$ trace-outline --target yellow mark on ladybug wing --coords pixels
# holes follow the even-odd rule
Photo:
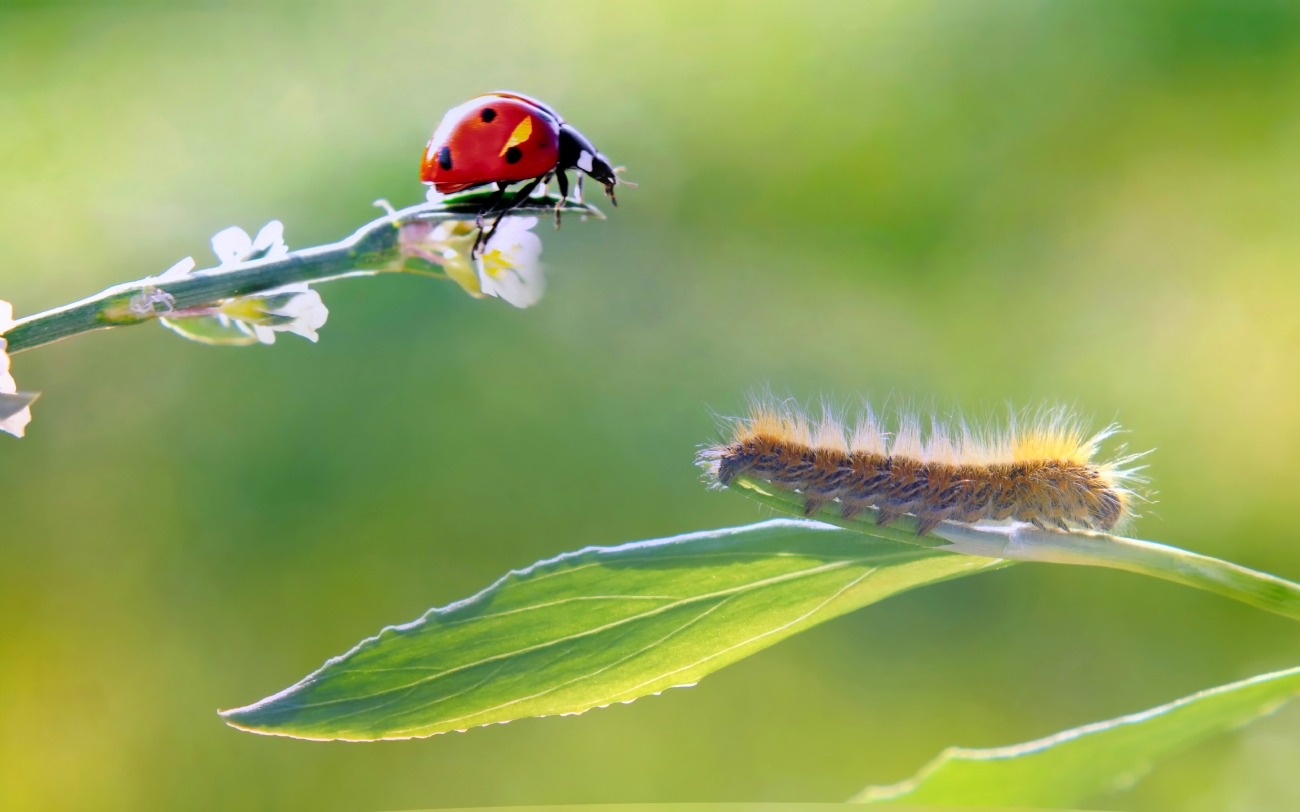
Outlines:
[[[532,121],[531,116],[526,116],[516,127],[501,150],[498,156],[504,156],[509,149],[527,141],[532,133]]]

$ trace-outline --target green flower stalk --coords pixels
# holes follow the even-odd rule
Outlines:
[[[226,345],[271,344],[278,332],[290,332],[314,341],[329,312],[311,285],[342,278],[392,272],[405,272],[451,279],[474,298],[499,298],[516,307],[528,307],[539,301],[545,286],[540,263],[541,241],[531,230],[538,222],[536,215],[559,211],[604,218],[592,205],[543,193],[529,198],[508,215],[477,256],[470,253],[478,233],[476,218],[491,192],[476,191],[450,196],[432,196],[428,202],[398,210],[379,200],[387,215],[368,223],[340,242],[292,251],[284,244],[282,224],[272,220],[253,237],[235,226],[216,234],[211,243],[219,265],[196,271],[194,259],[186,257],[161,274],[118,285],[80,301],[14,321],[8,302],[0,301],[0,430],[22,437],[36,393],[20,392],[8,372],[10,355],[92,331],[159,321],[178,335],[203,343]]]

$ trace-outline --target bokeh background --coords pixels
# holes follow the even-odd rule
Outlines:
[[[1117,417],[1149,458],[1159,500],[1134,533],[1296,578],[1300,567],[1300,9],[1289,3],[849,2],[830,3],[421,3],[5,6],[0,19],[0,295],[26,315],[207,253],[212,232],[283,219],[291,248],[335,240],[376,215],[371,200],[416,203],[419,151],[444,110],[483,90],[509,87],[552,102],[637,182],[608,220],[543,231],[551,289],[532,311],[469,298],[448,282],[398,276],[337,282],[321,288],[332,314],[317,347],[289,335],[271,348],[205,348],[151,326],[86,336],[15,357],[19,383],[45,392],[26,440],[0,437],[0,809],[366,809],[581,802],[842,800],[862,786],[904,778],[946,745],[1001,745],[1152,706],[1203,688],[1300,662],[1294,623],[1175,585],[1109,571],[1031,565],[914,592],[817,628],[708,678],[696,688],[574,718],[534,720],[398,744],[320,744],[237,733],[213,713],[280,690],[377,629],[474,592],[507,570],[566,550],[750,522],[765,514],[737,495],[704,490],[691,456],[756,385],[804,398],[897,398],[978,412],[1063,400],[1104,422]],[[1163,763],[1139,786],[1094,805],[1129,810],[1295,809],[1300,803],[1300,714],[1289,711]]]

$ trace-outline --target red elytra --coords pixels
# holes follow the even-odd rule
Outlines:
[[[426,148],[421,167],[421,180],[432,184],[439,193],[451,193],[490,183],[531,180],[555,170],[559,157],[560,122],[546,109],[536,104],[499,94],[491,94],[475,98],[448,111]]]

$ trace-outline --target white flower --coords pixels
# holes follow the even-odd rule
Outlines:
[[[251,311],[261,314],[244,320],[252,326],[257,339],[264,344],[274,344],[276,331],[290,332],[306,338],[314,343],[318,341],[317,330],[324,325],[328,317],[328,311],[317,291],[310,289],[306,282],[290,285],[252,297],[230,300],[222,308],[222,312],[230,314],[233,319],[236,313]]]
[[[228,299],[211,306],[169,311],[160,321],[179,335],[198,342],[216,345],[274,344],[276,332],[292,332],[316,343],[319,337],[317,331],[327,320],[328,312],[318,292],[310,289],[307,283],[297,283],[252,295]],[[289,250],[283,239],[283,225],[278,221],[270,221],[252,238],[241,228],[233,226],[215,234],[210,242],[222,268],[252,260],[283,258]],[[185,277],[194,269],[194,261],[187,256],[154,281],[174,281]]]
[[[545,282],[540,263],[541,239],[530,230],[538,223],[537,217],[506,217],[500,223],[496,231],[484,246],[480,257],[476,260],[480,287],[483,293],[499,297],[517,308],[525,308],[536,304],[544,294]]]
[[[241,228],[233,226],[222,231],[213,236],[211,242],[213,251],[219,260],[221,267],[256,259],[279,259],[288,254],[288,249],[283,239],[283,224],[276,219],[266,224],[258,233],[256,238],[252,238]]]
[[[399,242],[404,256],[435,266],[475,298],[498,297],[517,307],[530,307],[542,297],[545,285],[540,263],[541,240],[530,231],[538,222],[536,217],[505,217],[497,230],[481,249],[480,257],[470,258],[479,233],[473,221],[456,220],[435,224],[425,221],[404,223],[399,233]],[[407,264],[406,269],[420,273],[420,268]]]
[[[38,393],[18,392],[16,383],[10,372],[10,361],[7,351],[7,341],[3,336],[15,323],[12,317],[12,305],[0,299],[0,430],[16,437],[23,437],[26,425],[31,421],[30,404],[38,398]]]
[[[222,345],[274,344],[276,332],[291,332],[316,343],[319,337],[317,331],[328,319],[328,311],[317,291],[310,289],[307,283],[299,283],[253,295],[229,299],[214,306],[174,312],[161,320],[165,326],[182,336],[202,343]]]

